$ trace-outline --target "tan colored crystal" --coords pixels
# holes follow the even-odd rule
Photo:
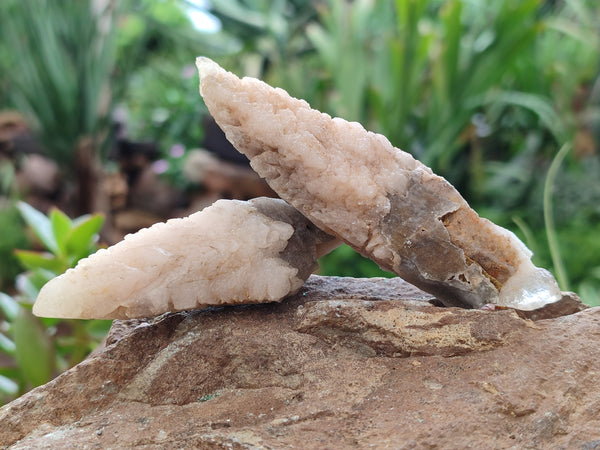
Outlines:
[[[394,147],[384,136],[367,131],[359,124],[330,116],[310,108],[306,101],[293,98],[284,90],[272,87],[254,78],[239,78],[206,58],[197,58],[200,75],[200,91],[209,110],[235,147],[250,158],[252,166],[282,198],[295,207],[321,229],[340,238],[367,257],[450,305],[480,307],[489,303],[531,310],[560,299],[560,292],[554,279],[548,272],[532,265],[530,252],[514,234],[477,215],[452,185],[408,154]]]
[[[320,231],[293,208],[280,199],[259,198],[248,202],[229,200],[219,200],[211,206],[186,218],[172,219],[127,236],[124,240],[107,249],[103,249],[80,261],[76,267],[47,283],[42,289],[32,310],[36,315],[44,317],[121,319],[157,316],[166,312],[192,309],[214,305],[279,301],[288,295],[297,291],[316,267],[317,257],[335,243],[333,238]]]

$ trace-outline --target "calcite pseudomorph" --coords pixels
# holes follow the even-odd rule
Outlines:
[[[450,305],[480,307],[488,303],[525,310],[533,310],[560,300],[561,294],[556,281],[548,271],[535,267],[531,261],[532,254],[514,234],[477,215],[453,186],[410,155],[394,147],[384,136],[366,131],[361,125],[330,116],[310,108],[306,101],[293,98],[286,92],[253,78],[240,79],[209,59],[201,57],[196,60],[200,75],[200,91],[210,112],[236,148],[250,158],[252,166],[282,198],[296,208],[321,229],[341,239],[384,269],[391,271]]]
[[[167,312],[193,309],[216,305],[279,301],[298,290],[317,267],[317,258],[337,243],[335,239],[318,229],[293,208],[281,200],[261,197],[247,202],[231,200],[219,200],[211,206],[186,218],[172,219],[127,236],[124,240],[107,249],[103,249],[80,261],[77,266],[47,283],[42,289],[32,309],[37,316],[73,318],[121,319],[151,317]]]

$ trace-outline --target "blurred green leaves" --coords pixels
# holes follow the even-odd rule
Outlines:
[[[9,284],[14,280],[19,271],[18,263],[13,252],[15,248],[28,248],[29,244],[23,226],[23,222],[18,210],[13,202],[8,202],[0,207],[0,289]]]
[[[53,344],[46,332],[46,329],[41,321],[30,313],[29,309],[20,308],[18,312],[17,316],[12,324],[15,349],[15,359],[24,379],[30,386],[38,386],[45,383],[51,379],[55,369]]]
[[[324,276],[371,277],[393,277],[397,275],[380,269],[377,264],[359,254],[348,245],[343,244],[331,252],[320,259],[321,269],[319,273]]]
[[[194,63],[195,57],[204,54],[222,55],[238,51],[241,46],[234,38],[223,33],[207,34],[196,29],[181,7],[189,7],[185,2],[174,0],[157,1],[151,0],[122,0],[119,11],[118,44],[119,72],[126,76],[118,100],[118,111],[123,116],[129,140],[156,141],[164,159],[169,159],[169,150],[174,145],[180,144],[186,148],[196,148],[201,144],[203,133],[201,122],[207,111],[198,94],[198,80]],[[182,184],[181,173],[171,177],[175,183]]]
[[[544,40],[545,19],[537,13],[543,2],[539,0],[484,2],[413,0],[399,0],[394,3],[363,0],[355,2],[325,2],[320,11],[320,24],[309,24],[307,34],[316,51],[320,66],[327,67],[335,94],[328,107],[331,113],[367,124],[371,123],[397,146],[411,152],[425,163],[458,184],[468,180],[468,171],[457,164],[465,145],[465,133],[469,128],[474,115],[498,104],[528,109],[539,116],[545,126],[562,142],[568,135],[550,99],[537,93],[522,93],[516,67],[531,59],[539,42]],[[493,130],[499,124],[489,123]]]
[[[9,81],[8,96],[17,109],[28,117],[30,124],[35,128],[51,157],[70,173],[74,171],[74,151],[80,139],[90,136],[98,148],[104,141],[112,100],[111,91],[114,87],[109,81],[115,69],[116,45],[114,27],[116,2],[112,0],[94,2],[71,0],[57,2],[50,0],[7,0],[0,3],[0,15],[11,19],[3,21],[0,33],[2,44],[11,50],[6,66],[1,68]]]
[[[16,250],[15,255],[26,271],[18,276],[16,281],[17,295],[11,296],[0,292],[0,351],[14,363],[0,368],[0,400],[9,399],[31,388],[45,383],[54,377],[57,373],[81,361],[93,348],[108,330],[109,321],[87,321],[44,319],[36,317],[31,313],[31,307],[40,290],[45,283],[77,264],[80,259],[96,251],[98,234],[105,218],[99,214],[82,216],[73,220],[55,208],[47,216],[26,203],[19,202],[17,207],[23,219],[42,246],[42,251]]]
[[[31,251],[17,250],[16,255],[23,266],[29,269],[35,269],[40,268],[60,273],[73,266],[80,259],[94,252],[98,234],[104,222],[104,218],[101,214],[85,215],[73,220],[57,209],[52,209],[48,217],[24,202],[18,202],[18,208],[26,223],[49,251],[44,253]]]

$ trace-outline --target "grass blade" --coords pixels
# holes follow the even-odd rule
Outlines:
[[[568,276],[561,255],[560,247],[554,222],[553,207],[553,191],[558,171],[563,161],[571,149],[571,143],[565,143],[561,148],[554,158],[549,168],[544,185],[543,198],[543,202],[544,220],[547,236],[550,252],[559,285],[562,290],[569,290]]]

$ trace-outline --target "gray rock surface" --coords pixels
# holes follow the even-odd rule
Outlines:
[[[431,297],[398,279],[356,279],[312,276],[299,293],[281,303],[246,306],[232,306],[169,314],[150,320],[115,321],[105,347],[71,370],[0,409],[0,447],[17,449],[34,448],[292,448],[314,449],[337,448],[391,448],[400,449],[445,448],[571,448],[587,449],[600,448],[600,308],[592,308],[570,315],[533,322],[505,309],[491,311],[433,307]]]

